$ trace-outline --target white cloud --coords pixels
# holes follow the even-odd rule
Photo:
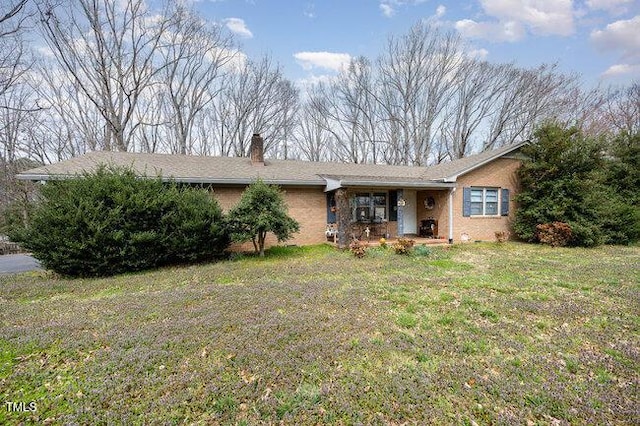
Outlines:
[[[479,48],[481,49],[475,49],[467,52],[466,54],[468,58],[474,59],[485,60],[489,54],[489,51],[483,48]]]
[[[497,18],[501,21],[513,21],[522,23],[532,30],[533,33],[543,35],[568,35],[572,34],[574,30],[572,0],[523,0],[519,1],[505,0],[482,0],[482,5],[485,12],[490,16]]]
[[[228,49],[224,49],[222,50],[208,55],[208,60],[219,60],[220,57],[224,58],[224,63],[223,68],[228,71],[233,73],[241,71],[247,63],[248,59],[247,55],[243,52],[239,50],[235,49],[230,50]]]
[[[339,72],[343,67],[347,66],[351,59],[350,55],[346,53],[338,53],[321,51],[319,52],[298,52],[293,55],[299,64],[306,70],[310,70],[316,68],[321,68]]]
[[[621,51],[624,58],[640,58],[640,15],[628,20],[620,20],[607,25],[605,29],[601,30],[594,30],[590,36],[591,40],[597,48],[603,51]]]
[[[436,18],[441,18],[446,12],[446,7],[443,5],[439,5],[436,10]]]
[[[633,75],[640,76],[640,64],[617,64],[608,68],[602,75],[602,77],[609,78],[627,75]]]
[[[407,6],[415,6],[424,3],[429,0],[381,0],[379,3],[379,7],[383,15],[390,18],[396,14],[397,9]]]
[[[380,3],[379,7],[383,14],[385,16],[390,18],[391,17],[395,14],[395,10],[394,9],[390,4],[386,3]]]
[[[307,77],[303,78],[297,79],[295,83],[302,91],[303,96],[308,92],[306,91],[322,83],[325,84],[329,84],[336,81],[337,75],[321,74],[319,75],[311,75]]]
[[[627,12],[627,6],[632,4],[634,0],[587,0],[586,5],[592,10],[603,10],[610,13],[615,14],[619,14]]]
[[[574,33],[574,14],[572,6],[572,0],[523,0],[519,1],[505,0],[481,0],[482,7],[486,15],[494,20],[476,21],[468,19],[457,21],[454,26],[464,36],[472,38],[482,38],[494,41],[505,41],[514,42],[523,38],[529,32],[538,35],[556,35],[567,36]]]
[[[245,23],[243,19],[239,18],[229,18],[224,20],[226,26],[232,33],[236,34],[241,37],[246,38],[252,38],[253,36],[252,32],[248,28]]]
[[[47,45],[43,44],[37,44],[35,50],[42,56],[50,59],[55,58],[55,54],[51,48]]]
[[[455,22],[455,28],[465,37],[470,38],[485,39],[500,42],[515,42],[521,40],[524,36],[526,32],[524,27],[520,23],[515,21],[499,22],[478,22],[468,19]]]

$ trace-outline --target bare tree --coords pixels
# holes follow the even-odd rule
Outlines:
[[[171,118],[170,125],[175,139],[170,151],[184,154],[192,152],[194,138],[190,137],[196,118],[223,88],[219,83],[226,65],[232,61],[237,53],[230,38],[223,35],[218,27],[209,25],[201,18],[182,6],[178,6],[173,13],[172,20],[168,33],[166,46],[160,50],[164,61],[168,65],[164,68],[161,76],[169,101],[168,105]]]
[[[298,92],[291,82],[285,79],[279,66],[275,65],[268,56],[257,62],[248,61],[238,69],[226,75],[223,83],[224,89],[217,98],[215,104],[216,121],[218,128],[215,134],[219,144],[219,153],[223,155],[248,156],[251,136],[256,132],[265,135],[265,152],[272,151],[291,135],[295,122],[294,112],[298,101]]]
[[[29,69],[30,61],[27,57],[25,43],[22,36],[29,15],[26,10],[28,0],[7,0],[6,4],[0,12],[0,53],[0,94],[2,94],[8,91],[16,85],[25,72]],[[22,105],[16,106],[14,104],[13,108],[25,108]],[[7,108],[6,104],[2,107]]]
[[[509,82],[504,71],[504,66],[497,66],[473,59],[466,59],[458,72],[452,98],[447,104],[445,112],[440,124],[441,140],[445,151],[438,154],[437,162],[442,161],[445,156],[451,159],[463,158],[471,153],[479,139],[482,139],[482,126],[487,124],[494,112],[494,104],[501,94],[508,87]]]
[[[163,40],[162,36],[167,28],[169,21],[165,14],[153,15],[148,11],[144,0],[73,0],[65,8],[48,3],[40,8],[43,32],[44,37],[60,65],[76,83],[78,88],[96,107],[104,119],[107,132],[104,145],[106,149],[114,148],[123,151],[130,150],[134,133],[141,123],[133,120],[135,110],[142,95],[155,81],[158,74],[166,64],[157,63],[157,54]]]
[[[18,85],[0,95],[0,101],[5,108],[0,108],[0,212],[4,211],[10,204],[23,201],[28,194],[30,186],[17,181],[15,175],[29,166],[33,166],[33,163],[26,160],[29,155],[28,136],[28,129],[32,127],[35,113],[22,107],[31,102],[31,92],[29,87],[25,85]]]
[[[491,122],[489,134],[485,141],[484,150],[491,149],[529,138],[534,128],[544,120],[555,119],[562,116],[571,90],[578,80],[577,75],[566,75],[558,72],[556,64],[549,65],[545,64],[533,69],[521,69],[509,64],[505,69],[507,84],[496,104],[496,113]]]
[[[607,102],[604,106],[603,118],[613,133],[625,132],[629,134],[634,134],[640,132],[640,81],[635,81],[629,87],[609,90]]]
[[[322,104],[325,98],[315,95],[311,89],[299,113],[299,118],[295,132],[295,136],[296,147],[300,154],[299,157],[310,161],[320,161],[331,159],[331,154],[333,150],[334,140],[333,136],[329,130],[328,118],[321,112],[326,109]]]
[[[317,113],[327,118],[324,122],[326,128],[333,136],[336,142],[334,154],[343,161],[358,163],[365,163],[371,161],[371,143],[375,120],[374,103],[371,98],[372,90],[371,83],[371,67],[367,59],[362,57],[351,61],[348,67],[340,73],[336,80],[329,83],[320,83],[316,88],[316,105]]]
[[[40,161],[45,162],[57,161],[89,151],[105,149],[105,137],[108,132],[102,115],[94,104],[79,87],[77,81],[65,70],[57,67],[57,63],[47,58],[39,60],[39,65],[32,76],[32,83],[44,112],[38,116],[38,129],[32,129],[32,141],[37,148],[34,153]]]
[[[459,37],[450,32],[443,32],[424,23],[419,23],[413,27],[408,34],[400,37],[390,37],[385,51],[378,61],[379,75],[378,85],[382,88],[381,105],[384,110],[384,118],[393,122],[390,131],[400,130],[396,156],[401,164],[427,165],[430,159],[436,120],[443,110],[451,94],[456,75],[462,65],[461,44]],[[392,135],[388,134],[386,139],[391,139]]]

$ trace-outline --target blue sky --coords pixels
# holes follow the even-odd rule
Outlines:
[[[387,37],[391,34],[399,35],[407,33],[410,27],[421,19],[428,19],[434,24],[458,32],[468,44],[468,49],[491,62],[514,62],[526,68],[557,61],[562,71],[580,73],[586,86],[593,86],[601,82],[605,84],[625,84],[640,79],[640,0],[474,0],[460,1],[428,0],[331,0],[303,1],[267,0],[198,0],[193,5],[208,19],[220,23],[236,34],[246,52],[253,58],[268,53],[283,66],[286,76],[294,81],[303,82],[330,75],[348,58],[363,55],[373,59],[383,50]]]
[[[456,1],[434,0],[320,0],[313,1],[257,0],[194,0],[193,4],[207,19],[224,25],[238,36],[245,52],[251,57],[269,54],[282,65],[286,76],[294,81],[302,83],[334,74],[336,69],[350,57],[361,55],[374,59],[383,49],[388,36],[405,34],[419,20],[429,20],[433,24],[458,32],[468,44],[469,50],[491,62],[513,62],[526,68],[557,61],[562,71],[580,73],[586,86],[594,86],[600,82],[606,84],[625,84],[640,80],[640,0],[476,0]]]

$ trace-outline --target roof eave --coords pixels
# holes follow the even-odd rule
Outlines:
[[[16,175],[17,180],[32,181],[40,181],[59,180],[63,180],[73,178],[79,176],[76,174],[72,175],[68,174],[57,174],[35,173],[21,173]]]
[[[456,182],[458,177],[468,173],[481,167],[499,158],[509,154],[525,145],[530,142],[528,139],[517,144],[515,144],[507,150],[503,152],[491,156],[484,160],[458,172],[452,175],[446,176],[442,179],[445,182]]]
[[[254,182],[260,178],[225,178],[203,177],[175,177],[160,177],[164,182],[172,182],[198,184],[244,185],[248,185]],[[15,176],[20,180],[31,181],[47,181],[64,180],[79,177],[79,174],[60,174],[22,173]],[[320,179],[316,180],[273,179],[261,178],[263,182],[269,184],[287,186],[323,186],[326,182]],[[153,178],[153,176],[148,177]]]

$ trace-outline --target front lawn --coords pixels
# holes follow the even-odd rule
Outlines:
[[[246,257],[208,265],[174,268],[102,279],[64,280],[40,272],[0,278],[0,425],[24,422],[87,424],[156,424],[160,423],[241,424],[276,423],[301,424],[640,424],[640,247],[603,247],[595,249],[559,249],[512,243],[502,245],[486,243],[432,248],[429,256],[398,256],[392,250],[372,249],[363,260],[325,246],[271,250],[265,259]],[[24,413],[8,410],[23,407]]]

